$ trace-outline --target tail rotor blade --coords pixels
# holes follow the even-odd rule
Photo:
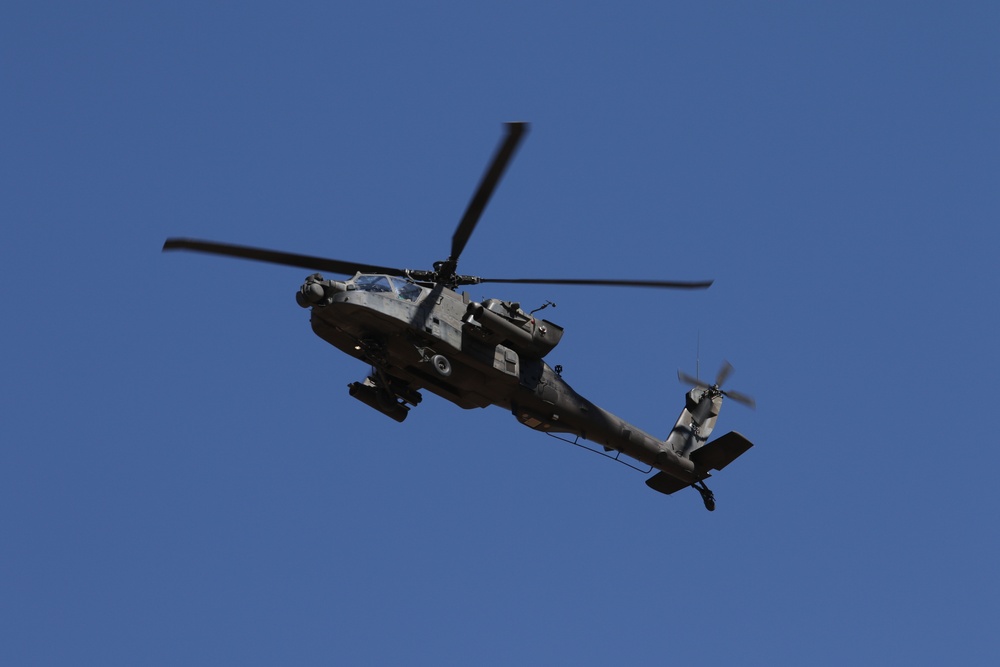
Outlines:
[[[747,406],[752,409],[756,409],[756,403],[754,398],[748,395],[737,392],[727,391],[722,393],[728,398],[736,402]]]
[[[703,381],[697,378],[691,376],[679,370],[678,373],[678,377],[679,381],[683,384],[689,385],[697,387],[707,387],[708,385]]]
[[[730,362],[724,361],[718,372],[715,383],[715,385],[721,387],[729,376],[730,376],[734,368]]]
[[[710,385],[706,382],[678,370],[678,378],[681,383],[708,390],[707,394],[714,395],[720,394],[752,409],[756,409],[756,402],[754,398],[746,394],[734,391],[724,391],[719,388],[733,372],[734,368],[729,362],[725,360],[717,375],[714,385]],[[703,398],[696,409],[695,419],[701,423],[707,414],[703,405],[710,402]]]

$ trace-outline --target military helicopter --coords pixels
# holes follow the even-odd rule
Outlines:
[[[668,495],[690,486],[699,492],[707,509],[715,510],[715,498],[703,481],[752,447],[750,441],[734,431],[708,443],[725,396],[752,406],[750,397],[720,389],[733,367],[726,363],[712,385],[681,373],[680,380],[695,386],[687,393],[685,407],[668,437],[663,441],[601,408],[577,393],[561,376],[561,366],[550,367],[543,359],[560,343],[563,327],[524,311],[519,303],[492,298],[477,302],[459,287],[487,283],[504,283],[705,289],[712,281],[677,281],[570,279],[487,278],[457,274],[459,258],[528,127],[526,123],[506,123],[506,133],[454,233],[449,258],[433,263],[433,270],[402,269],[194,239],[169,238],[162,250],[187,250],[304,268],[344,276],[346,280],[326,279],[320,272],[308,276],[296,294],[297,305],[311,310],[311,329],[326,342],[370,366],[372,372],[362,381],[349,383],[349,395],[400,423],[421,402],[423,389],[466,409],[496,405],[512,412],[522,424],[578,445],[581,438],[602,446],[605,455],[618,459],[623,454],[659,471],[645,482],[655,490]]]

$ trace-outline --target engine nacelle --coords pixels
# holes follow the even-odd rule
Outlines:
[[[519,354],[529,358],[544,358],[559,342],[563,334],[563,328],[546,320],[538,320],[524,313],[514,304],[507,304],[491,298],[484,303],[470,302],[464,319],[466,332],[473,334],[488,344],[505,344]],[[498,311],[508,310],[506,315]]]

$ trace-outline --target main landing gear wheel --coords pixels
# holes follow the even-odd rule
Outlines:
[[[700,494],[706,509],[709,511],[714,511],[716,506],[713,492],[701,481],[692,485]]]
[[[437,354],[432,357],[431,360],[432,365],[436,372],[443,377],[449,377],[452,371],[452,367],[450,362],[444,355]]]

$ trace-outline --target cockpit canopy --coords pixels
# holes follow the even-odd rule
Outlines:
[[[422,295],[424,290],[419,286],[400,277],[377,274],[360,274],[348,282],[348,290],[352,287],[357,290],[362,291],[381,293],[398,297],[400,299],[412,302],[418,301]]]

